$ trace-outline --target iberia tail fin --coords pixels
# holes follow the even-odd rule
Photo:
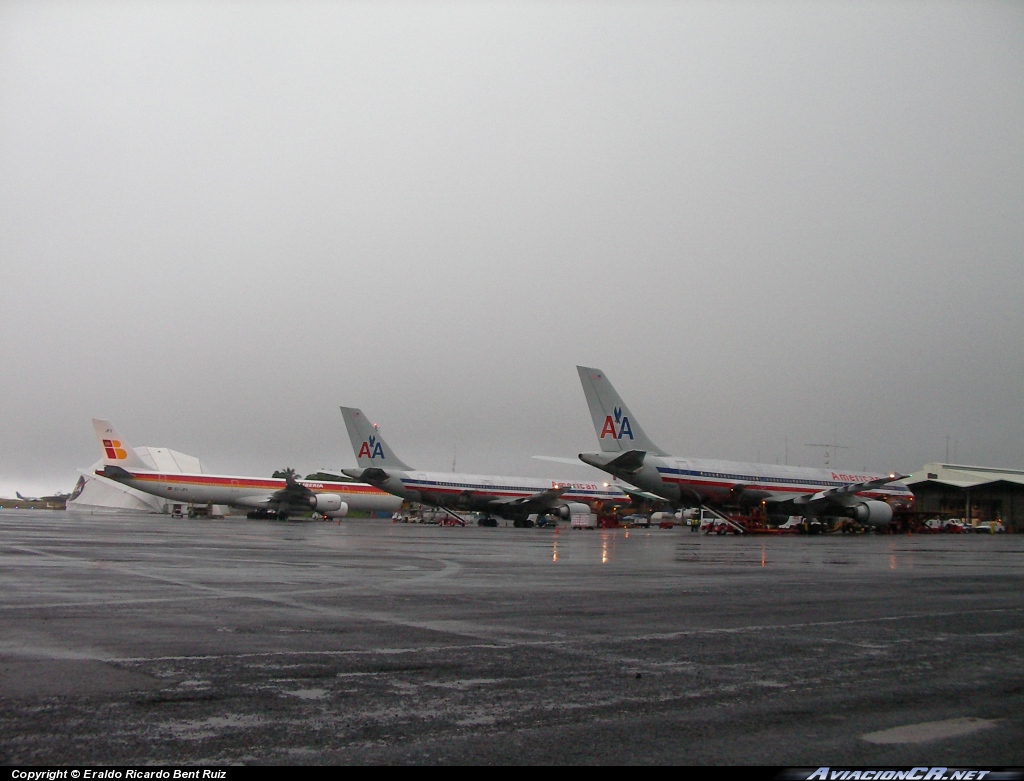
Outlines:
[[[102,460],[105,465],[121,467],[130,471],[153,471],[151,467],[142,460],[135,451],[117,432],[109,420],[93,419],[94,429],[103,455]]]

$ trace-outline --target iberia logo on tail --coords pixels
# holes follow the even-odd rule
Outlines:
[[[361,446],[358,455],[359,459],[364,457],[372,459],[376,457],[385,458],[381,445],[373,435],[368,440],[364,441]]]
[[[620,407],[615,407],[613,410],[614,416],[606,416],[605,421],[600,434],[599,439],[603,439],[607,436],[611,436],[613,439],[620,440],[624,437],[628,437],[632,441],[634,438],[628,416],[624,416]]]
[[[127,451],[123,449],[120,441],[117,440],[103,439],[103,445],[106,457],[112,460],[123,460],[127,458]]]

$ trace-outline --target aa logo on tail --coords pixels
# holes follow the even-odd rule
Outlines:
[[[634,439],[628,416],[623,416],[621,408],[615,407],[613,410],[614,416],[606,416],[604,424],[600,434],[599,439],[603,439],[610,435],[613,439],[620,440],[627,436],[630,440]]]
[[[375,439],[377,438],[371,435],[368,440],[364,441],[361,446],[358,455],[359,459],[365,457],[371,459],[377,457],[384,459],[385,457],[381,444]]]
[[[122,448],[120,441],[117,440],[103,439],[103,445],[106,457],[113,460],[123,460],[127,458],[127,451]]]

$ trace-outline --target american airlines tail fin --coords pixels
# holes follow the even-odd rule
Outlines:
[[[605,452],[623,452],[633,450],[641,450],[657,456],[669,455],[656,446],[647,436],[602,371],[594,368],[577,366],[578,371],[601,448]]]
[[[146,464],[116,431],[109,420],[93,419],[94,428],[103,456],[103,464],[110,466],[117,466],[129,470],[152,471],[152,467]]]
[[[341,406],[341,410],[358,464],[361,468],[388,468],[409,471],[413,469],[397,458],[376,429],[359,409]]]

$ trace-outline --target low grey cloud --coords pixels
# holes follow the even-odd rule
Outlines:
[[[820,464],[824,454],[804,444],[838,440],[838,466],[907,471],[954,454],[961,463],[1024,466],[1020,287],[1024,277],[1024,9],[1014,3],[526,4],[373,3],[147,4],[7,3],[0,10],[0,254],[3,270],[0,490],[70,488],[76,469],[98,458],[89,418],[109,417],[132,443],[172,447],[200,457],[210,472],[266,474],[286,464],[305,470],[354,464],[337,405],[362,406],[408,463],[429,468],[516,474],[553,474],[534,454],[572,455],[595,444],[574,364],[602,366],[659,445],[681,455]]]

